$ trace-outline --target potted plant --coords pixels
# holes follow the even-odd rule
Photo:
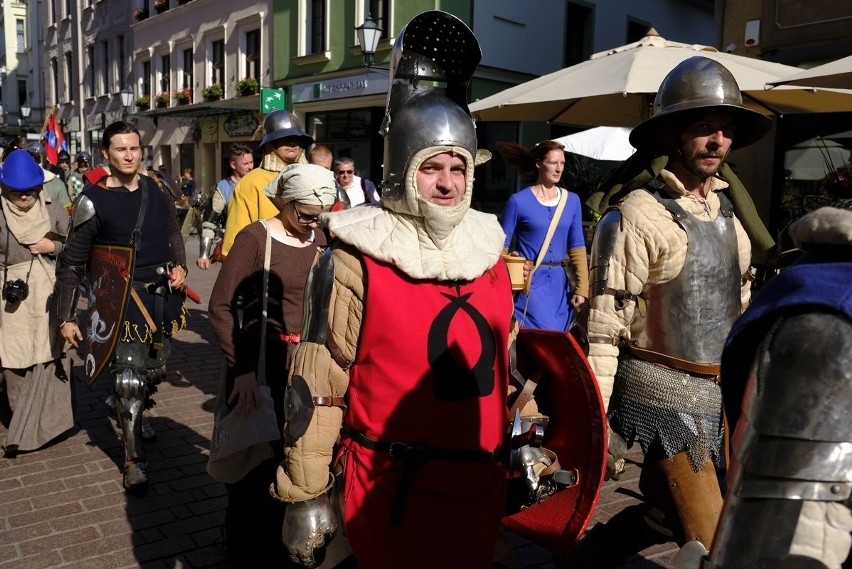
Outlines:
[[[133,18],[138,21],[144,20],[148,17],[149,13],[147,8],[137,8],[133,13]]]
[[[210,85],[202,90],[202,95],[205,100],[209,101],[213,101],[218,100],[222,98],[224,94],[223,86],[219,83]]]
[[[156,13],[161,13],[169,9],[169,0],[154,0],[154,9],[158,12]]]
[[[155,97],[155,103],[157,108],[163,108],[168,107],[170,100],[170,92],[166,91],[159,94]]]
[[[135,104],[138,109],[142,111],[149,110],[151,102],[150,97],[146,95],[142,95],[135,100]]]
[[[238,93],[242,95],[248,95],[253,94],[257,92],[259,88],[259,83],[257,79],[251,77],[247,77],[243,79],[236,82],[235,88]]]
[[[174,93],[174,97],[177,103],[182,105],[190,103],[192,99],[192,93],[191,89],[185,87],[179,90]]]

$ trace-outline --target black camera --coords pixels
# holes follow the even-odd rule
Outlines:
[[[2,291],[2,298],[8,303],[14,305],[27,298],[29,290],[28,284],[19,278],[13,281],[6,281],[3,286]]]

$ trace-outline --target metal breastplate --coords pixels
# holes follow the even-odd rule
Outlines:
[[[738,247],[731,202],[721,193],[717,194],[721,202],[719,215],[712,221],[703,221],[688,213],[675,201],[654,193],[657,200],[672,213],[674,220],[687,234],[687,251],[683,268],[678,276],[668,282],[646,287],[642,295],[647,301],[647,316],[645,322],[644,339],[639,342],[641,347],[693,362],[715,364],[720,362],[724,343],[734,321],[741,312],[740,284],[741,280],[738,259]]]

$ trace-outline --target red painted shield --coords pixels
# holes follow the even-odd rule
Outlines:
[[[517,339],[518,369],[526,377],[530,377],[535,369],[539,369],[543,372],[535,392],[535,399],[541,412],[551,417],[545,432],[544,446],[556,453],[562,468],[566,470],[577,469],[578,484],[560,490],[546,500],[503,518],[503,526],[524,538],[559,555],[568,555],[582,536],[593,514],[604,479],[606,460],[606,422],[603,404],[596,380],[582,349],[570,333],[522,328]]]
[[[131,246],[97,244],[92,247],[89,262],[89,297],[88,308],[89,324],[86,337],[87,351],[84,368],[86,384],[91,387],[111,361],[123,322],[130,290],[135,257],[135,249]]]

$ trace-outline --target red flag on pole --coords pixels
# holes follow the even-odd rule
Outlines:
[[[45,152],[45,156],[52,165],[58,165],[58,151],[63,150],[68,151],[67,144],[58,119],[54,110],[52,110],[47,122],[46,134],[44,144]]]

